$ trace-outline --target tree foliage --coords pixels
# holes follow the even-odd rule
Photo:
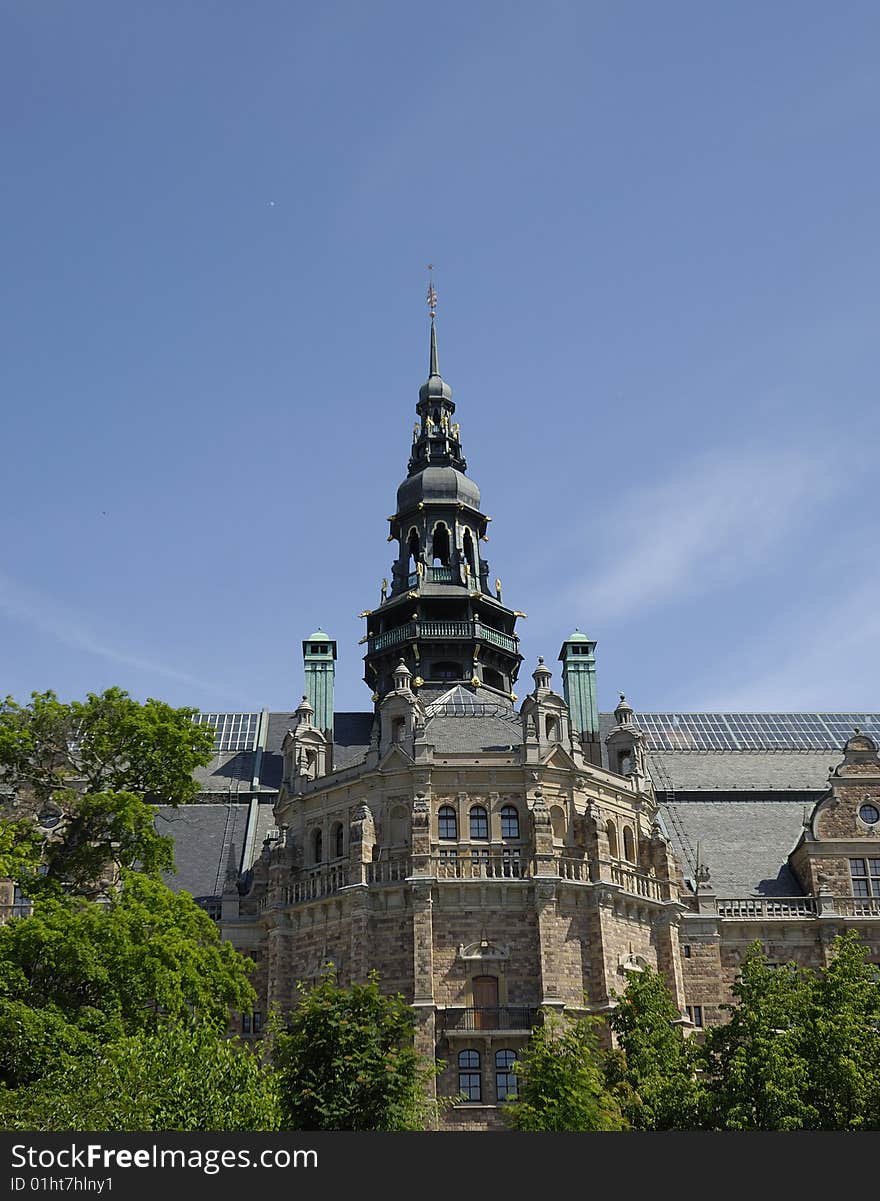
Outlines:
[[[248,1010],[255,997],[247,976],[253,965],[226,942],[221,942],[216,925],[187,893],[174,894],[160,882],[134,872],[126,876],[121,892],[105,905],[69,898],[37,900],[32,916],[13,920],[0,928],[0,1026],[15,1031],[15,1039],[0,1050],[0,1076],[19,1084],[28,1064],[39,1075],[40,1056],[22,1060],[9,1048],[36,1044],[42,1028],[73,1027],[68,1039],[71,1052],[84,1051],[89,1039],[106,1041],[141,1032],[152,1032],[167,1020],[187,1023],[194,1017],[225,1024],[228,1009]]]
[[[271,1131],[279,1128],[278,1075],[247,1047],[227,1038],[212,1023],[189,1026],[163,1024],[154,1032],[141,1032],[96,1050],[88,1059],[75,1060],[57,1068],[29,1087],[16,1090],[0,1090],[0,1126],[5,1129],[53,1131]]]
[[[867,960],[867,951],[855,930],[835,940],[830,961],[813,982],[803,1035],[803,1051],[809,1066],[808,1102],[815,1115],[812,1123],[815,1129],[832,1130],[880,1129],[880,987],[877,976],[878,969]]]
[[[300,985],[301,1003],[290,1015],[286,1033],[279,1033],[274,1040],[274,1058],[279,1070],[283,1129],[301,1130],[396,1131],[425,1130],[435,1111],[427,1090],[438,1069],[414,1051],[414,1015],[400,995],[382,995],[375,972],[366,983],[340,988],[331,969],[313,989]]]
[[[211,760],[212,732],[191,722],[194,709],[175,709],[153,698],[141,704],[115,687],[80,702],[62,703],[53,692],[33,693],[29,705],[20,706],[10,697],[0,705],[0,784],[12,800],[6,807],[6,819],[16,819],[0,834],[0,860],[32,896],[52,890],[99,896],[121,871],[137,867],[154,876],[173,867],[172,840],[155,832],[151,801],[177,805],[193,799],[197,788],[192,771]],[[47,833],[42,848],[42,875],[35,874],[39,858],[35,853],[32,825],[29,838],[26,818],[39,818]]]
[[[792,963],[780,968],[769,967],[757,943],[751,947],[734,990],[737,1003],[730,1007],[730,1022],[707,1032],[707,1074],[714,1101],[714,1124],[721,1128],[774,1130],[797,1129],[877,1129],[880,1122],[880,986],[857,932],[852,931],[832,943],[828,964],[817,973],[801,969]]]
[[[515,1067],[517,1082],[517,1097],[503,1106],[505,1120],[513,1129],[521,1131],[607,1131],[626,1129],[626,1123],[616,1099],[606,1086],[603,1070],[603,1056],[598,1045],[597,1028],[601,1024],[598,1019],[587,1017],[575,1020],[564,1020],[548,1013],[543,1026],[536,1029],[528,1046],[518,1055]]]
[[[683,1037],[679,1012],[662,975],[647,968],[632,977],[607,1021],[617,1038],[619,1051],[606,1060],[606,1080],[616,1095],[629,1127],[641,1130],[669,1130],[698,1129],[701,1124],[702,1091],[696,1079],[697,1049],[692,1040]]]

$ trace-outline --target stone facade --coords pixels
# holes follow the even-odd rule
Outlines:
[[[440,377],[432,321],[431,376],[420,392],[408,477],[399,488],[389,535],[397,554],[377,608],[366,612],[365,678],[373,691],[372,714],[314,718],[326,708],[336,645],[320,630],[303,647],[324,664],[321,695],[308,693],[272,742],[263,740],[250,803],[267,795],[268,763],[277,761],[273,822],[255,861],[229,873],[222,901],[222,935],[256,959],[260,1012],[296,1006],[298,981],[309,985],[331,961],[342,985],[364,980],[375,968],[386,991],[400,992],[415,1011],[417,1047],[446,1065],[436,1083],[440,1095],[469,1094],[441,1118],[447,1129],[487,1130],[501,1127],[500,1103],[511,1082],[505,1068],[546,1010],[576,1015],[609,1012],[631,973],[650,967],[663,973],[689,1033],[721,1020],[744,955],[757,939],[771,960],[820,967],[836,934],[856,925],[880,958],[880,760],[872,738],[855,733],[826,786],[816,787],[811,760],[746,757],[740,779],[725,757],[700,757],[695,739],[674,735],[687,762],[660,761],[626,699],[601,722],[595,699],[595,643],[577,631],[562,645],[563,693],[557,693],[542,658],[519,710],[512,690],[520,665],[515,619],[476,548],[487,534],[478,488],[468,479],[449,387]],[[761,860],[754,886],[718,894],[711,872],[733,858],[760,823],[791,841],[780,859]],[[796,845],[787,816],[805,802]],[[339,732],[360,730],[357,750]],[[676,793],[669,771],[689,784]]]

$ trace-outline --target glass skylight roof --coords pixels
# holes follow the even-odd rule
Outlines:
[[[441,716],[462,717],[489,717],[493,716],[510,717],[514,716],[510,707],[503,704],[481,701],[473,694],[460,685],[456,685],[427,706],[425,710],[427,717]]]
[[[880,714],[859,713],[636,713],[635,721],[646,736],[646,750],[841,750],[856,728],[880,741]]]
[[[200,713],[193,716],[194,723],[202,726],[207,725],[213,727],[215,732],[214,752],[249,751],[255,749],[260,713]]]

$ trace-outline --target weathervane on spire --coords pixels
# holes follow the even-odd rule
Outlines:
[[[433,284],[433,279],[432,275],[433,269],[433,264],[428,264],[429,276],[429,284],[426,297],[428,304],[430,319],[434,320],[436,313],[437,294]]]

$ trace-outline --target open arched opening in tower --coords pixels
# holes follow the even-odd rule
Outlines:
[[[441,522],[434,527],[432,542],[432,559],[434,563],[439,563],[443,566],[449,566],[450,550],[450,542],[449,531],[445,524]]]

